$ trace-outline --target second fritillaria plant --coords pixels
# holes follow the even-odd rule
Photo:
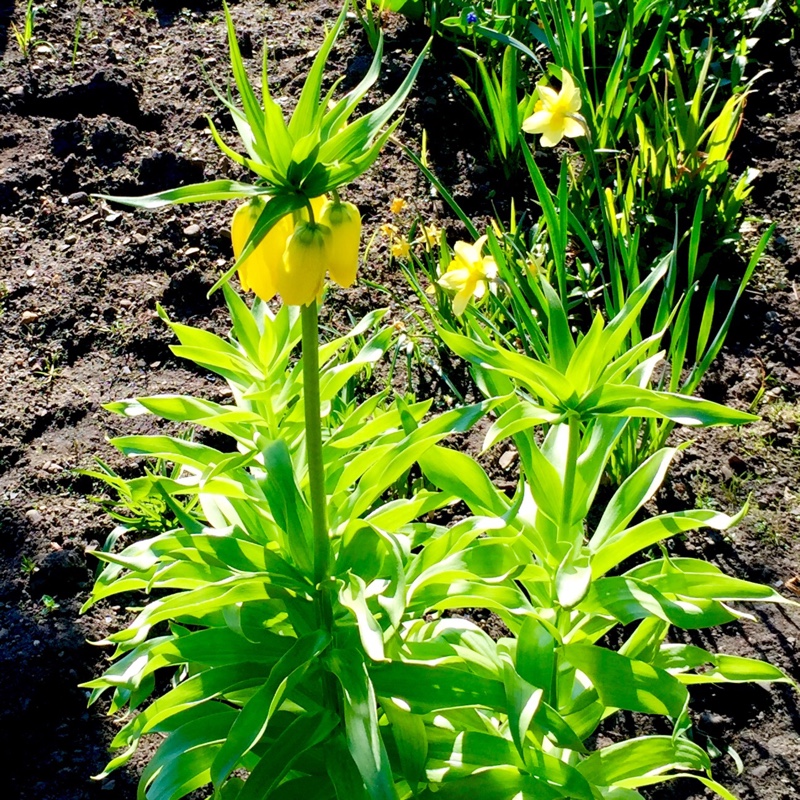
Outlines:
[[[784,602],[773,589],[730,577],[699,559],[667,556],[624,566],[637,552],[671,536],[707,526],[724,531],[739,518],[695,508],[636,521],[641,508],[653,497],[679,448],[666,448],[642,465],[606,504],[595,526],[586,524],[613,444],[635,415],[665,416],[685,424],[739,424],[750,417],[709,402],[647,389],[656,360],[640,363],[641,350],[615,354],[659,276],[655,274],[607,326],[599,316],[586,336],[574,341],[555,293],[543,284],[553,322],[550,363],[544,364],[492,343],[441,330],[447,344],[481,369],[489,400],[426,419],[431,403],[386,402],[384,393],[347,403],[341,387],[390,347],[392,328],[372,332],[383,313],[370,314],[350,335],[319,347],[313,382],[308,361],[291,364],[303,327],[295,307],[284,305],[275,315],[259,300],[251,311],[229,287],[224,288],[233,321],[231,339],[170,322],[180,342],[174,352],[218,373],[230,386],[235,402],[226,406],[189,396],[142,397],[109,406],[126,416],[148,413],[221,432],[237,442],[234,453],[164,435],[120,437],[113,442],[124,454],[157,458],[176,465],[178,473],[153,472],[127,482],[129,496],[159,498],[170,511],[161,533],[139,541],[118,528],[126,547],[96,553],[105,564],[87,606],[128,591],[157,591],[126,629],[108,637],[117,649],[105,675],[88,683],[93,701],[110,691],[112,711],[136,709],[111,744],[121,750],[106,771],[128,762],[148,734],[164,738],[142,775],[140,798],[177,800],[210,782],[215,800],[277,798],[407,800],[534,797],[549,800],[643,800],[637,788],[691,774],[726,800],[734,797],[711,778],[709,755],[688,736],[688,688],[694,683],[790,680],[770,664],[667,641],[670,628],[701,629],[746,616],[734,604],[744,601]],[[493,408],[500,413],[487,434],[486,447],[512,436],[520,453],[523,479],[513,499],[497,488],[469,455],[440,445],[447,433],[465,431]],[[310,443],[303,397],[318,384],[327,551],[326,574],[316,574],[313,473],[305,464]],[[586,744],[600,722],[619,708],[668,718],[669,735],[641,736],[595,750]],[[465,605],[493,610],[510,633],[496,642],[472,622],[441,613]],[[431,515],[458,501],[465,503],[472,515],[446,527],[431,521]],[[416,463],[427,482],[401,494],[396,490]],[[370,336],[350,359],[337,357],[348,341]],[[155,697],[156,674],[171,673],[166,692]],[[614,628],[623,635],[619,650],[602,643]],[[540,440],[529,432],[545,424],[550,431]]]

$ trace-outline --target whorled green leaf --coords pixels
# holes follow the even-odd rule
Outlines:
[[[670,672],[685,684],[766,681],[786,682],[796,685],[794,680],[779,668],[766,662],[755,659],[732,655],[712,653],[694,645],[664,643],[652,663],[657,666]]]
[[[677,770],[684,771],[689,770],[706,771],[710,769],[710,759],[702,748],[683,737],[659,736],[645,736],[617,743],[594,752],[577,766],[578,771],[595,785],[613,787],[623,781],[629,786],[634,785],[637,778],[643,779],[642,785],[647,785],[647,778]]]
[[[209,182],[189,185],[144,196],[115,196],[100,194],[94,196],[106,201],[148,210],[153,210],[177,204],[203,202],[220,201],[269,195],[273,194],[274,190],[267,187],[258,186],[230,180],[217,180]]]
[[[257,763],[251,770],[244,785],[236,795],[236,800],[265,800],[276,795],[275,791],[280,781],[306,752],[323,742],[332,734],[339,724],[339,720],[336,715],[328,711],[317,713],[300,714],[284,729],[261,755]],[[306,800],[310,796],[306,793],[308,787],[304,786],[302,797]]]

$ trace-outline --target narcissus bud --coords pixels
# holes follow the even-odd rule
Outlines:
[[[361,216],[359,210],[354,204],[332,200],[325,203],[320,216],[321,223],[329,227],[332,235],[332,245],[327,266],[331,277],[336,283],[345,288],[353,284],[357,272],[361,231]]]
[[[295,227],[294,231],[288,239],[280,268],[276,273],[276,287],[284,302],[291,305],[310,305],[321,292],[332,248],[332,235],[329,227],[320,223],[299,222]]]
[[[292,233],[292,217],[288,216],[280,219],[239,267],[239,276],[242,287],[245,291],[252,291],[264,301],[268,301],[276,294],[275,275],[280,266],[287,237]],[[265,205],[265,201],[261,197],[256,197],[238,207],[233,216],[231,234],[234,255],[238,259]]]

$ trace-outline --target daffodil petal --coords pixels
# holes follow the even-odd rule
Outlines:
[[[582,104],[582,100],[580,91],[575,85],[573,78],[566,70],[562,70],[562,87],[560,97],[567,107],[569,111],[576,112],[580,110]]]
[[[485,281],[481,280],[476,283],[473,293],[473,296],[477,299],[481,299],[485,294],[487,285]]]
[[[473,286],[465,286],[454,298],[452,304],[453,310],[456,316],[461,316],[464,312],[472,295]]]
[[[569,138],[574,138],[586,135],[587,131],[585,125],[582,121],[572,117],[564,117],[563,135]]]
[[[559,94],[553,89],[546,85],[540,85],[538,88],[539,96],[543,106],[544,110],[548,110],[548,108],[557,105],[559,100]]]
[[[550,122],[541,132],[540,144],[544,147],[554,147],[561,141],[564,132],[563,121],[551,120]]]
[[[543,110],[537,111],[531,116],[524,120],[522,127],[523,131],[530,134],[537,134],[542,133],[544,129],[548,126],[553,116],[551,112]]]
[[[437,283],[445,289],[453,291],[459,291],[469,282],[470,276],[470,270],[466,268],[449,270],[438,279]]]
[[[481,258],[479,249],[475,245],[462,241],[457,241],[454,246],[455,260],[461,263],[472,270],[479,263]]]

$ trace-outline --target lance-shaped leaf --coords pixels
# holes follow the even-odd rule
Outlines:
[[[605,536],[598,539],[597,534],[590,540],[589,550],[593,552],[592,561],[592,572],[594,577],[598,577],[621,563],[630,556],[658,542],[678,534],[704,527],[710,527],[717,530],[725,530],[736,525],[748,510],[746,505],[740,512],[733,516],[707,509],[700,509],[669,513],[650,518],[638,524],[620,531],[612,535],[607,533],[610,528],[606,525],[602,529]]]
[[[285,696],[312,665],[317,663],[317,658],[330,642],[330,636],[321,631],[297,640],[273,667],[266,681],[244,706],[232,726],[223,746],[214,759],[211,775],[214,786],[219,787],[237,765],[242,756],[250,750],[263,736],[272,717],[281,705]]]
[[[743,412],[700,398],[625,385],[615,385],[605,384],[582,400],[577,410],[586,415],[605,415],[631,417],[665,418],[681,424],[692,426],[738,425],[757,420],[758,416]]]
[[[391,768],[378,721],[375,690],[362,657],[354,650],[337,650],[332,654],[331,661],[332,668],[341,684],[343,692],[345,726],[348,749],[361,775],[371,800],[396,800],[397,796]]]
[[[204,183],[193,184],[143,196],[116,196],[100,194],[94,196],[107,201],[142,209],[153,210],[177,204],[229,200],[274,194],[274,189],[228,180],[217,180]]]
[[[260,757],[259,761],[251,771],[243,787],[235,796],[236,800],[265,800],[272,795],[282,778],[305,753],[326,740],[336,728],[339,723],[337,716],[327,710],[319,713],[302,714],[295,719],[281,732]]]
[[[658,736],[646,736],[617,743],[596,751],[577,766],[578,771],[595,785],[612,787],[624,781],[630,785],[638,779],[643,779],[642,785],[647,785],[647,779],[655,775],[661,775],[674,770],[690,770],[705,771],[710,770],[710,761],[706,752],[696,744],[682,737]]]
[[[684,686],[670,674],[641,661],[631,659],[603,647],[576,644],[563,646],[562,652],[566,660],[587,675],[603,703],[608,707],[653,714],[667,715],[675,719],[681,716],[688,701],[688,693]]]
[[[664,643],[661,647],[652,664],[673,673],[680,681],[686,684],[764,681],[784,682],[796,685],[795,681],[779,668],[760,660],[725,654],[716,654],[694,645]]]

